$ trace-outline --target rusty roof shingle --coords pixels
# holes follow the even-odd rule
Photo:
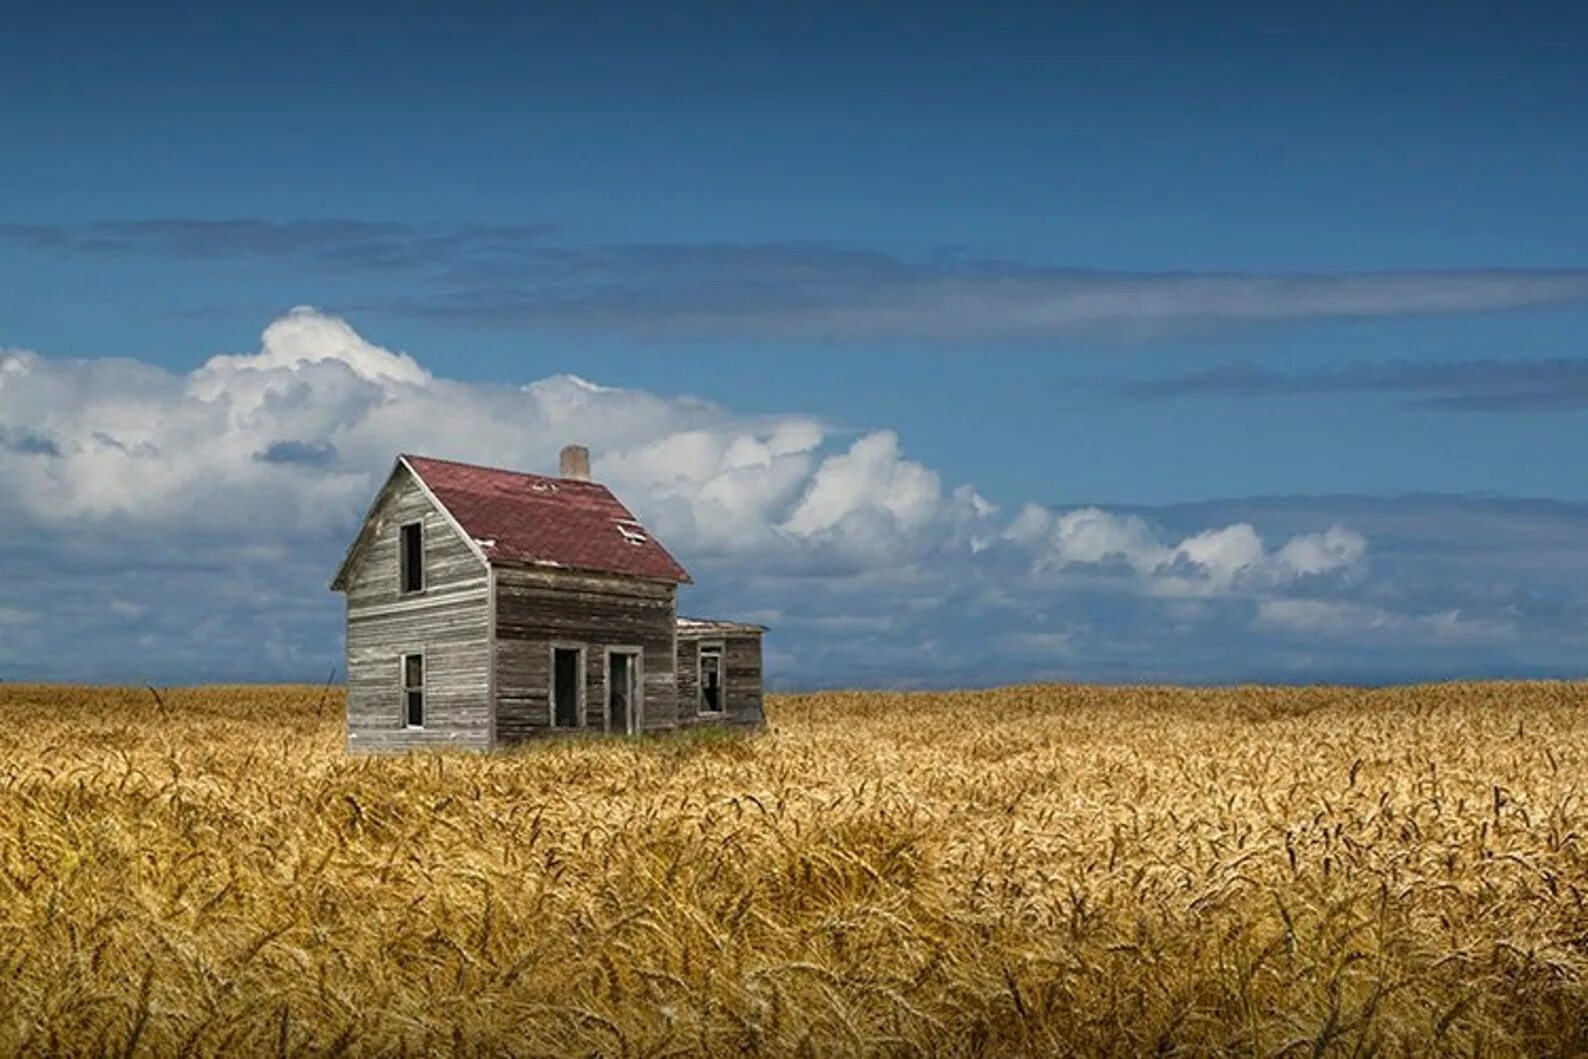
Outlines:
[[[542,476],[416,455],[404,455],[402,459],[492,562],[540,565],[682,583],[690,583],[690,575],[605,486],[593,481]]]

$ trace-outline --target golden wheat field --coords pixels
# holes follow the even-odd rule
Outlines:
[[[0,686],[0,1054],[497,1054],[542,1055],[1572,1054],[1588,1048],[1587,684],[1464,684],[1392,690],[1011,688],[985,692],[813,694],[769,699],[770,729],[757,735],[551,742],[493,755],[344,757],[340,694],[308,687],[145,690]]]

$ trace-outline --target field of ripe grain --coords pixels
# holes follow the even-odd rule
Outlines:
[[[311,688],[217,688],[163,691],[0,686],[0,1054],[473,1054],[655,1056],[697,1054],[883,1055],[1577,1053],[1588,1047],[1588,684],[1469,684],[1394,690],[1012,688],[978,693],[823,694],[770,699],[771,730],[754,737],[563,741],[490,756],[344,757],[340,695]]]

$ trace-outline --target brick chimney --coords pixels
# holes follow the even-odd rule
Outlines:
[[[567,445],[561,450],[559,476],[563,478],[589,481],[591,477],[589,449],[581,445]]]

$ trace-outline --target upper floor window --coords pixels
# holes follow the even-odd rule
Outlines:
[[[423,552],[423,523],[412,523],[401,526],[400,547],[400,592],[409,593],[422,591],[424,587]]]

